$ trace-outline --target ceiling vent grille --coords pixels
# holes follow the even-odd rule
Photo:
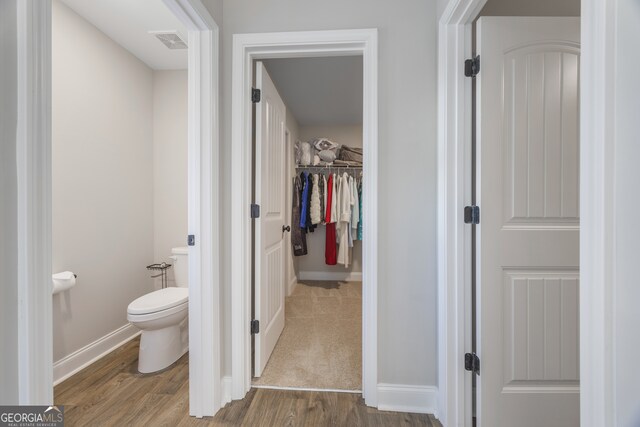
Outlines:
[[[182,39],[178,33],[174,31],[175,32],[149,32],[153,35],[163,43],[167,48],[172,49],[187,49],[187,43]]]

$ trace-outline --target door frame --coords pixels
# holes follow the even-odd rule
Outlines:
[[[377,407],[377,318],[378,210],[378,178],[378,38],[377,29],[358,29],[354,30],[341,30],[242,34],[234,34],[232,54],[232,156],[231,203],[232,215],[231,232],[234,237],[231,243],[232,395],[232,399],[242,399],[251,387],[251,338],[249,324],[251,309],[251,222],[250,213],[252,177],[251,170],[252,146],[252,106],[250,95],[253,78],[253,60],[276,58],[321,57],[358,55],[363,57],[363,85],[364,205],[364,220],[367,225],[364,229],[363,248],[363,295],[363,396],[367,405]]]
[[[17,302],[18,322],[16,326],[18,339],[18,405],[53,405],[53,333],[51,324],[52,314],[52,209],[51,96],[51,2],[36,0],[16,1],[17,15],[17,114],[16,141],[18,261],[17,268]]]
[[[186,27],[188,33],[188,235],[195,235],[195,246],[188,246],[189,272],[189,414],[196,417],[213,416],[222,407],[221,350],[220,282],[219,265],[220,252],[219,213],[220,191],[218,181],[220,167],[218,154],[219,148],[219,26],[200,0],[162,0],[165,4]]]
[[[616,243],[614,239],[615,229],[616,205],[613,201],[615,192],[615,125],[616,105],[617,27],[617,0],[582,0],[581,6],[580,121],[580,211],[581,216],[580,257],[580,378],[581,427],[593,427],[616,424],[616,368],[615,363],[616,341],[614,320],[616,277],[615,273]]]
[[[286,278],[287,280],[284,285],[284,292],[285,296],[290,296],[297,281],[293,259],[293,251],[291,245],[291,233],[287,233],[287,242],[286,255],[287,259],[286,272]],[[289,209],[292,205],[293,176],[291,167],[287,167],[286,172],[286,202],[285,204],[287,223],[290,224],[292,220],[292,211]],[[285,146],[287,151],[286,158],[287,165],[293,165],[293,145],[291,132],[288,126],[285,126]]]
[[[464,224],[463,208],[471,203],[471,134],[472,90],[471,79],[464,76],[464,60],[472,56],[472,25],[487,0],[450,0],[439,21],[438,37],[438,252],[438,403],[440,420],[444,426],[471,426],[471,377],[464,369],[464,354],[471,350],[471,294],[470,290],[471,272],[471,228]]]
[[[51,147],[51,1],[22,0],[17,2],[18,38],[18,106],[17,147],[19,259],[18,268],[18,316],[19,404],[53,404],[51,264],[52,254]],[[219,134],[218,88],[219,28],[200,0],[163,0],[168,7],[187,27],[189,44],[188,63],[188,125],[189,177],[188,202],[189,206],[188,233],[196,235],[197,245],[189,248],[189,349],[190,415],[199,417],[216,414],[221,405],[220,352],[220,317],[211,313],[219,313],[219,240],[218,235],[219,190],[215,178],[219,172],[218,148]]]
[[[580,212],[581,218],[580,241],[580,381],[581,425],[588,427],[615,424],[614,363],[615,340],[613,320],[615,276],[614,272],[615,244],[612,238],[615,218],[615,205],[610,201],[613,196],[615,147],[614,140],[615,110],[616,0],[581,0],[580,159]],[[470,179],[468,175],[471,144],[471,83],[463,74],[463,61],[471,56],[471,25],[487,0],[450,0],[439,21],[438,92],[438,348],[439,415],[444,426],[471,426],[470,381],[463,367],[463,355],[470,347],[469,313],[470,231],[463,224],[463,208],[470,200]]]

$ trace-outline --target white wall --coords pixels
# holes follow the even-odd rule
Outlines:
[[[0,405],[18,404],[18,355],[17,348],[18,340],[17,327],[18,319],[17,306],[18,302],[17,273],[17,199],[16,138],[17,114],[17,47],[16,2],[12,0],[0,0],[0,56],[2,63],[0,67],[0,233],[0,308],[2,315],[0,326],[0,341],[2,349],[0,353]]]
[[[402,2],[402,7],[386,0],[368,0],[308,2],[293,0],[225,0],[224,5],[224,21],[222,36],[221,162],[222,207],[221,211],[223,307],[230,307],[229,255],[232,236],[229,231],[231,216],[230,198],[231,126],[231,57],[232,35],[236,33],[363,28],[379,28],[379,134],[380,147],[379,184],[379,302],[379,381],[387,383],[429,385],[436,384],[436,104],[436,1],[408,0]],[[224,314],[225,339],[223,375],[231,374],[230,313],[227,309]],[[207,6],[215,14],[215,10],[208,1]],[[402,209],[409,204],[412,209]]]
[[[149,68],[63,4],[56,0],[53,4],[53,89],[52,149],[53,156],[53,271],[72,270],[78,274],[78,285],[67,292],[53,297],[53,327],[54,361],[76,350],[127,324],[126,311],[128,304],[139,296],[152,290],[152,282],[145,267],[153,261],[153,74]]]
[[[187,226],[187,112],[188,90],[186,69],[176,71],[153,71],[153,174],[154,214],[153,229],[154,262],[171,262],[169,258],[172,247],[186,246]],[[171,287],[175,285],[172,268],[168,272]],[[160,282],[157,278],[155,287],[160,287]]]
[[[347,277],[354,273],[358,274],[362,274],[362,245],[360,241],[354,241],[354,246],[352,250],[352,264],[347,268],[341,265],[331,266],[325,264],[325,245],[326,235],[324,226],[319,226],[314,233],[307,233],[307,241],[308,253],[306,256],[296,257],[298,264],[297,270],[300,275],[299,277],[304,277],[310,273],[316,275],[326,273],[343,275]],[[304,126],[300,128],[300,140],[307,141],[317,137],[326,137],[335,142],[345,145],[358,147],[362,147],[362,125],[342,125],[338,126]],[[327,276],[327,280],[331,280],[331,276]]]
[[[614,212],[615,233],[613,237],[615,244],[614,270],[615,284],[605,284],[614,288],[613,319],[615,338],[614,358],[615,374],[614,383],[617,427],[640,426],[640,393],[637,388],[640,383],[640,373],[637,368],[637,357],[640,352],[640,311],[637,306],[640,301],[640,285],[638,279],[638,260],[640,256],[640,226],[636,215],[640,208],[638,194],[640,147],[640,82],[636,73],[640,66],[640,52],[637,47],[640,36],[640,3],[636,0],[617,0],[617,17],[616,80],[615,86],[616,106],[615,135],[608,136],[605,143],[615,145]]]

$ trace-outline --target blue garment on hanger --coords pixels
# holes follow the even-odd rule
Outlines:
[[[303,172],[302,175],[303,175],[302,179],[303,183],[302,202],[300,218],[300,222],[299,224],[300,228],[306,228],[307,226],[306,222],[307,218],[307,211],[309,203],[309,196],[310,198],[309,189],[310,185],[309,184],[309,172]]]

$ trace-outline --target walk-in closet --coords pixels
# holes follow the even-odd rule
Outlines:
[[[272,59],[256,62],[256,83],[260,99],[255,105],[254,191],[259,194],[261,222],[254,227],[254,266],[253,318],[259,317],[261,323],[253,337],[253,386],[356,391],[362,390],[362,243],[366,214],[363,210],[363,89],[362,56],[342,56],[337,57]],[[281,320],[277,300],[281,291],[284,298],[284,316]],[[278,221],[282,221],[282,233],[278,242]]]

